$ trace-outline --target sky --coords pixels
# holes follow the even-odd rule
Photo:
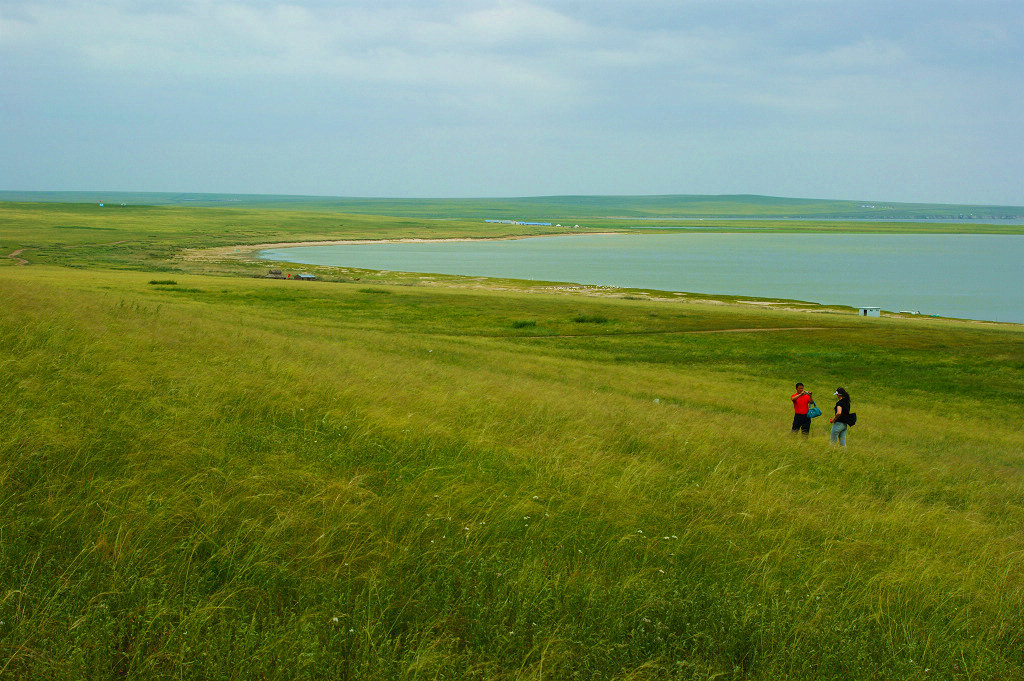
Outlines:
[[[483,197],[579,194],[746,194],[837,199],[1024,205],[1024,1],[906,0],[534,0],[350,0],[238,1],[0,0],[0,189],[200,192],[393,197]]]

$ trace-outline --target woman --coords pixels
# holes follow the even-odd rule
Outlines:
[[[830,442],[834,444],[837,440],[842,447],[846,447],[846,436],[848,428],[848,416],[850,413],[850,397],[846,390],[842,387],[838,387],[834,395],[839,397],[834,409],[835,415],[829,422],[833,424],[830,436]]]

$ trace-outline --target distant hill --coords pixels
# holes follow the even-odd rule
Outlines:
[[[330,211],[426,218],[496,218],[561,220],[607,218],[625,218],[629,219],[715,217],[724,218],[773,217],[781,218],[884,219],[1024,219],[1024,206],[964,205],[791,198],[748,195],[558,196],[507,198],[359,198],[277,195],[111,192],[46,192],[0,191],[0,201],[84,203],[104,202],[114,204],[261,208]]]

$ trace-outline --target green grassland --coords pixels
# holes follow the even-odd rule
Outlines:
[[[527,236],[562,230],[539,227],[487,224],[480,221],[452,220],[441,221],[422,219],[342,214],[333,212],[224,208],[185,208],[170,206],[119,206],[101,207],[95,204],[0,203],[0,255],[23,248],[23,257],[35,263],[69,266],[99,266],[142,269],[149,271],[179,269],[171,260],[185,248],[209,248],[241,244],[333,239],[373,239],[455,237],[477,236],[488,237]]]
[[[88,206],[0,204],[0,256],[20,248],[30,266],[0,266],[0,679],[326,679],[1009,679],[1024,674],[1024,427],[1024,331],[1020,326],[935,319],[861,318],[838,309],[811,313],[671,295],[597,297],[465,280],[339,275],[312,284],[253,278],[245,259],[187,260],[182,250],[302,239],[507,235],[515,227],[308,212],[168,207],[100,209]],[[859,418],[845,451],[830,447],[820,418],[807,441],[789,436],[789,394],[796,379],[816,392],[825,411],[836,384],[849,388]]]

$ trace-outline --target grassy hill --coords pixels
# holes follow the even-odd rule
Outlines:
[[[448,286],[398,286],[389,278],[307,283],[248,278],[238,263],[192,265],[175,257],[183,248],[329,233],[405,235],[429,228],[400,219],[326,217],[168,208],[85,215],[76,208],[16,208],[6,214],[4,249],[35,236],[30,266],[0,266],[0,645],[0,678],[703,679],[1007,679],[1024,673],[1024,465],[1021,458],[1024,333],[1018,326],[766,309],[679,297],[643,300]],[[808,441],[789,436],[789,393],[797,379],[814,391],[826,412],[835,386],[846,386],[860,419],[845,451],[830,448],[819,418]]]
[[[557,221],[626,218],[634,219],[710,217],[729,218],[771,217],[847,219],[964,218],[980,220],[998,218],[1024,218],[1024,207],[950,204],[902,203],[858,200],[829,200],[740,195],[563,196],[496,198],[456,198],[410,199],[261,195],[103,192],[24,192],[0,191],[0,201],[20,202],[105,203],[112,207],[120,204],[193,207],[276,208],[437,219],[507,219]]]

